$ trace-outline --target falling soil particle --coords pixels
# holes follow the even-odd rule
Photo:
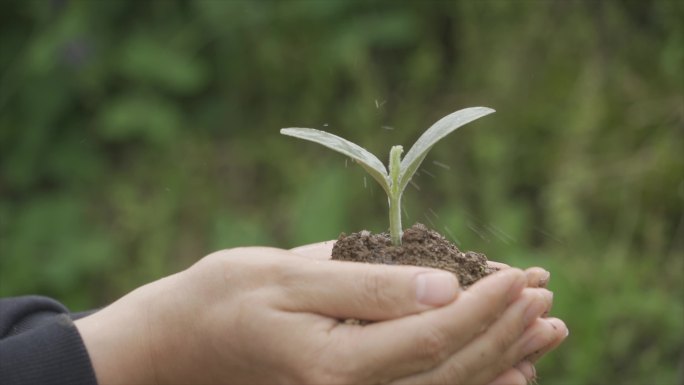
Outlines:
[[[462,252],[452,243],[435,231],[429,229],[422,224],[416,223],[411,228],[406,229],[403,233],[401,246],[392,246],[389,233],[372,234],[368,231],[363,231],[347,235],[342,233],[333,247],[332,258],[334,260],[397,265],[411,265],[442,269],[454,273],[457,277],[461,287],[465,289],[480,279],[498,270],[489,266],[485,255],[470,251]]]

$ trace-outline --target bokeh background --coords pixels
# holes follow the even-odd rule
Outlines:
[[[411,145],[421,132],[441,117],[461,108],[483,105],[498,112],[462,128],[435,146],[405,196],[405,225],[420,221],[439,231],[465,249],[481,251],[496,260],[523,267],[539,264],[551,271],[555,302],[554,314],[566,320],[572,332],[565,345],[539,363],[540,384],[683,384],[684,376],[684,1],[404,1],[136,1],[3,0],[0,10],[0,296],[36,293],[53,296],[77,311],[102,306],[142,284],[184,268],[213,250],[243,245],[291,246],[336,238],[340,232],[383,231],[388,227],[386,201],[381,190],[359,167],[323,147],[279,135],[279,128],[293,126],[322,128],[358,143],[385,159],[391,144]]]

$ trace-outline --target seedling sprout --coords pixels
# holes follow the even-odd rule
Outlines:
[[[460,127],[479,118],[495,112],[495,110],[485,107],[471,107],[454,112],[442,118],[424,132],[402,159],[403,147],[399,145],[393,146],[390,151],[389,160],[389,173],[383,163],[375,156],[365,149],[347,140],[324,131],[308,128],[284,128],[280,130],[281,134],[315,142],[350,157],[365,169],[381,186],[388,196],[389,208],[390,238],[394,246],[401,245],[402,230],[401,219],[401,198],[404,190],[432,147],[440,140]]]

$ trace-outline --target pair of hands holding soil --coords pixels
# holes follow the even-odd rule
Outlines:
[[[378,265],[329,261],[333,241],[289,250],[257,247],[223,250],[205,257],[187,270],[140,287],[104,309],[76,322],[92,361],[99,383],[224,383],[247,384],[285,383],[300,384],[525,384],[535,378],[534,361],[560,344],[568,334],[565,324],[557,318],[544,318],[552,305],[552,293],[544,288],[550,275],[541,268],[532,268],[524,271],[500,265],[502,270],[482,279],[465,291],[461,291],[453,274],[423,267]],[[367,325],[355,325],[339,322],[345,319],[378,321]]]

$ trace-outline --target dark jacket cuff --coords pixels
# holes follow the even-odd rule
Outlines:
[[[82,339],[77,329],[68,314],[55,315],[49,323],[0,340],[0,378],[3,384],[9,385],[20,384],[98,384],[89,357]]]

